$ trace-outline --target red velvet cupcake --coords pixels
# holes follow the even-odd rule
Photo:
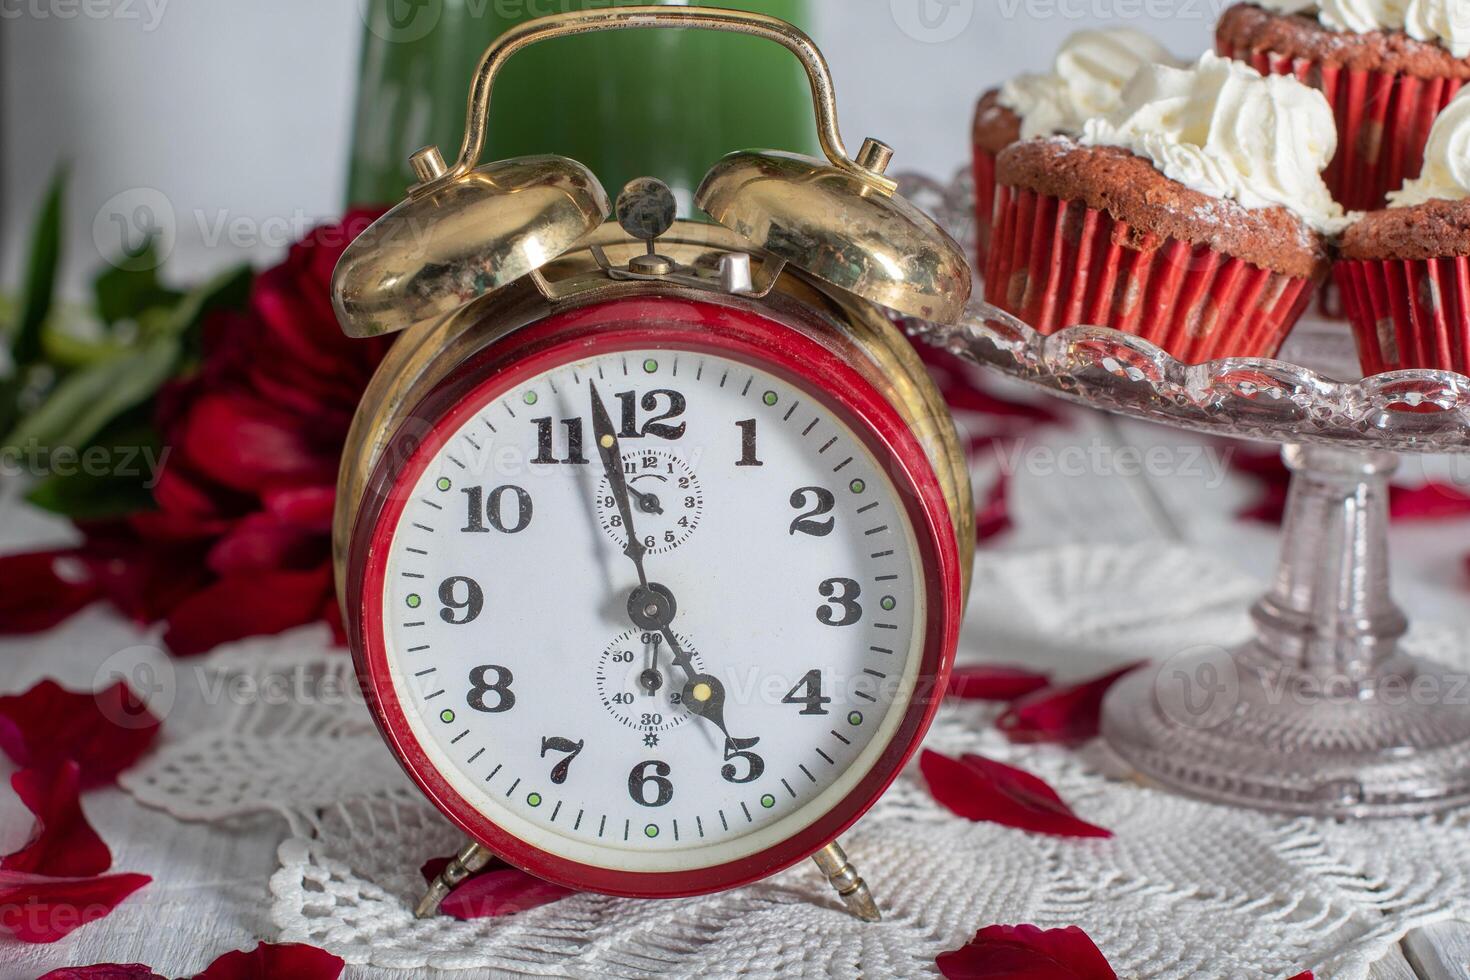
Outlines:
[[[1058,134],[1078,135],[1087,119],[1115,109],[1123,87],[1141,65],[1148,63],[1180,64],[1168,51],[1147,35],[1128,28],[1080,31],[1069,36],[1057,52],[1051,74],[1024,74],[998,88],[985,92],[978,103],[972,125],[972,138],[976,202],[976,236],[979,267],[983,268],[990,238],[994,211],[996,158],[1002,150],[1022,138]]]
[[[1047,334],[1078,323],[1104,326],[1141,336],[1189,364],[1223,357],[1274,356],[1330,267],[1325,235],[1346,223],[1319,174],[1334,148],[1331,113],[1320,94],[1287,78],[1266,78],[1249,68],[1208,53],[1194,69],[1147,66],[1130,82],[1115,114],[1088,122],[1080,140],[1057,137],[1020,141],[999,154],[995,229],[985,277],[985,299]]]
[[[1365,215],[1345,231],[1333,273],[1342,293],[1344,310],[1353,326],[1364,374],[1411,368],[1443,369],[1470,375],[1470,90],[1464,91],[1439,116],[1428,139],[1422,176],[1391,195],[1388,208]]]
[[[1351,211],[1383,207],[1387,195],[1421,172],[1422,153],[1434,118],[1470,78],[1470,3],[1465,0],[1259,0],[1259,4],[1240,4],[1226,11],[1216,28],[1216,50],[1268,73],[1288,74],[1322,91],[1333,109],[1339,136],[1339,151],[1323,175],[1337,200]]]

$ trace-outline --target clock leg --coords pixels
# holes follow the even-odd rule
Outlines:
[[[881,920],[881,914],[864,880],[849,862],[845,853],[839,844],[835,841],[812,856],[814,861],[852,914],[864,921],[875,922]]]
[[[493,857],[490,851],[477,843],[469,842],[455,855],[437,878],[433,881],[415,909],[415,917],[427,918],[437,914],[441,903],[455,887],[471,875],[485,867]]]

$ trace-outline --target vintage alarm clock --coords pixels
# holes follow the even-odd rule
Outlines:
[[[695,7],[623,7],[542,17],[504,34],[487,50],[474,79],[463,146],[453,167],[432,147],[412,157],[419,184],[349,247],[335,273],[334,303],[345,332],[359,338],[403,331],[369,387],[346,445],[335,530],[338,582],[359,677],[386,741],[413,781],[470,840],[423,900],[421,915],[492,855],[561,885],[624,896],[677,897],[740,886],[813,856],[855,914],[876,918],[875,902],[834,841],[879,797],[917,747],[936,709],[955,649],[968,583],[973,517],[967,473],[948,411],[891,316],[955,317],[969,296],[970,275],[959,246],[894,191],[886,145],[870,140],[850,159],[839,135],[830,75],[813,41],[790,25],[766,16]],[[627,27],[733,30],[780,43],[800,58],[810,79],[825,162],[781,152],[736,152],[714,165],[695,199],[714,224],[676,219],[673,194],[655,179],[634,180],[617,199],[617,223],[594,174],[570,159],[537,155],[478,166],[492,84],[505,60],[532,42]]]

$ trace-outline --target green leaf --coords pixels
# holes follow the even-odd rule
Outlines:
[[[156,467],[162,464],[161,441],[157,432],[133,411],[108,428],[62,472],[53,472],[30,490],[26,499],[37,506],[74,520],[87,521],[114,519],[156,506],[150,487],[157,479]]]
[[[255,274],[249,265],[239,265],[225,270],[201,285],[187,292],[173,308],[164,322],[162,330],[163,336],[182,337],[195,331],[209,313],[221,309],[239,309],[246,305]]]
[[[11,354],[17,369],[35,363],[41,352],[41,332],[52,303],[61,248],[64,189],[67,177],[65,166],[57,168],[31,234],[31,240],[20,305],[20,312],[11,339]]]
[[[79,449],[86,446],[107,425],[124,412],[148,400],[172,374],[180,357],[181,345],[174,337],[160,337],[134,351],[77,371],[65,377],[37,409],[21,421],[5,440],[5,447],[18,452],[49,452],[61,448]]]
[[[128,319],[135,319],[145,311],[157,307],[173,307],[181,297],[178,292],[166,288],[158,281],[157,268],[160,263],[157,257],[154,238],[150,236],[139,250],[132,252],[113,262],[94,279],[93,287],[97,313],[105,323],[111,324]]]

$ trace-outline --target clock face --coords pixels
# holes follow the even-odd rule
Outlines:
[[[399,475],[373,535],[380,554],[364,597],[390,696],[412,750],[458,804],[536,854],[621,875],[685,872],[739,863],[801,836],[887,765],[927,662],[929,594],[911,488],[844,411],[800,379],[729,351],[659,345],[589,353],[577,347],[510,381],[484,383],[436,423],[433,434]]]

